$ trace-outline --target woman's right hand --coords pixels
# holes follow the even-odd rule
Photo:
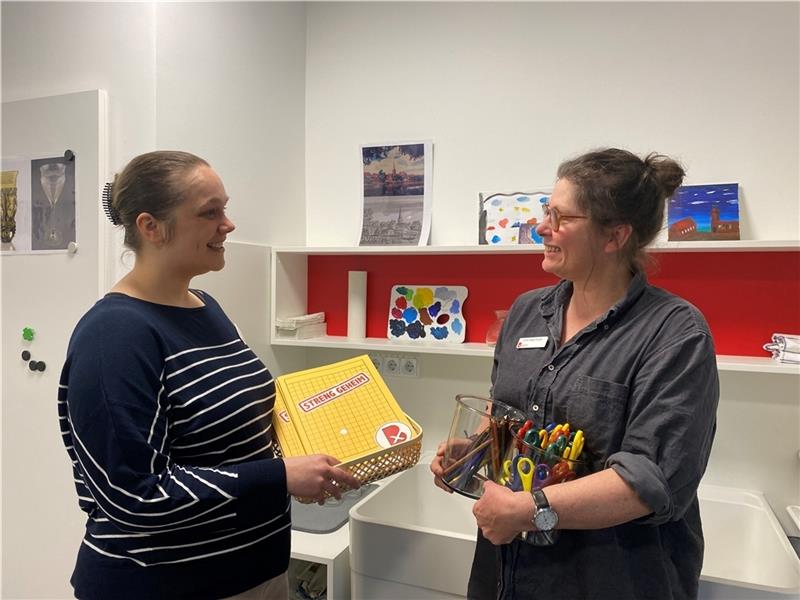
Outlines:
[[[451,464],[458,461],[473,444],[472,438],[456,438],[440,443],[437,449],[436,455],[430,464],[430,468],[434,475],[434,482],[436,486],[450,493],[454,490],[443,483],[442,479],[444,475],[445,468],[450,465],[445,465],[445,453],[449,445],[449,449],[448,458]]]
[[[331,456],[322,454],[283,458],[286,473],[287,489],[290,495],[303,498],[312,498],[320,503],[324,502],[326,492],[337,499],[341,498],[343,489],[357,489],[362,485],[354,476],[347,471],[336,466],[340,461]]]
[[[452,490],[442,482],[444,468],[443,463],[445,450],[447,446],[447,442],[441,442],[438,446],[436,454],[430,465],[430,469],[434,475],[434,482],[436,486],[452,494]]]

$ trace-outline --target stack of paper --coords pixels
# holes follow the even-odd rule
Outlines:
[[[283,339],[304,339],[325,336],[327,332],[327,326],[325,322],[325,313],[323,312],[280,318],[276,318],[276,338]]]
[[[772,353],[772,358],[784,363],[800,364],[800,335],[794,335],[779,333],[772,334],[772,342],[764,345],[763,348]]]

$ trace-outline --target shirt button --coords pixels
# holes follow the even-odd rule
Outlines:
[[[538,411],[540,407],[539,406],[538,404],[535,404],[531,407],[534,412]]]
[[[607,324],[606,323],[603,327],[604,330],[608,330],[609,329],[609,325]]]
[[[555,367],[553,366],[555,365],[549,364],[551,365],[547,365],[549,366],[547,367],[549,371],[553,371]]]

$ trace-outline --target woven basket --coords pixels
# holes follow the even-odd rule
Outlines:
[[[414,433],[410,439],[395,446],[374,452],[350,461],[339,463],[338,467],[351,473],[364,485],[387,477],[413,467],[419,460],[421,452],[423,432],[421,426],[412,419],[406,415],[413,428]],[[316,503],[317,499],[296,497],[300,503]],[[339,486],[344,493],[348,488]],[[325,498],[330,497],[329,493],[325,491]]]

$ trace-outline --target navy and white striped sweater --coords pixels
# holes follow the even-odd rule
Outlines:
[[[217,598],[237,594],[285,571],[289,563],[290,509],[284,465],[273,453],[271,422],[275,388],[269,371],[242,339],[214,298],[202,292],[194,292],[206,303],[202,308],[183,308],[154,304],[114,292],[105,296],[81,319],[73,333],[61,377],[58,404],[62,435],[73,469],[79,505],[89,516],[72,581],[78,598]]]

